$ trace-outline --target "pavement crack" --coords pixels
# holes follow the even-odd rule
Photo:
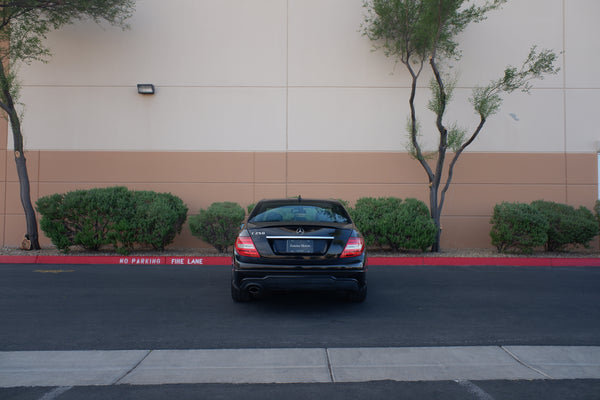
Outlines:
[[[549,379],[555,379],[555,378],[536,368],[530,365],[523,361],[516,355],[505,347],[504,346],[500,346],[500,348],[504,351],[516,361],[520,364],[527,368],[532,370]]]
[[[325,348],[327,363],[327,365],[331,382],[335,384],[335,380],[331,364],[330,356],[328,348]]]
[[[111,385],[116,385],[120,384],[120,382],[135,370],[141,363],[145,361],[148,356],[154,351],[152,350],[148,350],[146,354],[141,358],[139,362],[138,362],[130,369],[124,374],[113,382],[112,381]]]

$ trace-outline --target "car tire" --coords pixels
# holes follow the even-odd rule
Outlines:
[[[349,302],[357,303],[361,303],[365,301],[367,296],[367,286],[364,286],[363,288],[356,291],[352,291],[348,293],[347,298]]]
[[[232,281],[231,286],[231,295],[234,302],[248,302],[252,299],[251,298],[250,294],[246,291],[240,289],[236,287],[235,286]]]

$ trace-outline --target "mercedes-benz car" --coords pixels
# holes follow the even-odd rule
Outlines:
[[[365,253],[365,241],[353,223],[345,207],[337,200],[304,199],[300,197],[289,199],[263,200],[256,204],[235,241],[231,285],[231,294],[234,301],[245,302],[259,297],[266,292],[273,291],[302,290],[334,290],[345,294],[348,300],[356,302],[364,301],[367,294],[367,257]]]

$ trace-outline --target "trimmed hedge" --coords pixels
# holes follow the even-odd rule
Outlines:
[[[363,235],[367,246],[381,247],[389,245],[388,239],[389,233],[393,231],[392,215],[399,207],[402,201],[401,199],[391,197],[385,198],[379,198],[365,197],[357,200],[354,207],[348,210],[357,228]]]
[[[400,206],[397,212],[393,214],[393,233],[388,236],[388,240],[392,248],[396,250],[404,250],[417,249],[424,252],[434,244],[437,230],[437,228],[429,213],[429,209],[422,201],[412,198],[407,198]]]
[[[206,210],[201,209],[198,215],[191,216],[189,220],[189,224],[192,235],[201,239],[215,247],[221,253],[227,250],[228,247],[233,245],[245,216],[245,211],[239,204],[232,202],[217,202],[212,204]]]
[[[119,253],[126,254],[135,246],[150,246],[155,249],[162,250],[173,241],[176,235],[180,233],[187,216],[187,208],[181,199],[169,193],[159,193],[148,191],[130,191],[124,187],[111,187],[74,191],[62,194],[54,194],[40,198],[36,203],[38,212],[41,214],[40,227],[58,249],[67,253],[71,246],[81,246],[86,249],[94,251],[111,244]]]
[[[424,252],[433,245],[437,229],[430,215],[428,207],[420,200],[409,198],[404,201],[396,197],[378,198],[365,197],[357,200],[355,207],[349,210],[357,228],[363,234],[367,246],[378,247],[389,247],[394,250],[411,250],[418,249]]]
[[[493,214],[491,221],[492,227],[490,234],[492,242],[499,252],[504,252],[513,250],[524,253],[531,253],[535,247],[543,246],[546,243],[548,238],[547,233],[549,224],[546,218],[538,212],[535,208],[528,204],[503,202],[494,207]]]
[[[183,225],[187,218],[188,209],[180,198],[169,193],[157,193],[150,191],[136,191],[132,193],[135,213],[132,223],[126,232],[134,232],[132,243],[137,243],[151,246],[155,249],[162,250],[174,240],[177,234],[181,233]]]
[[[559,251],[570,245],[580,245],[586,247],[591,240],[598,234],[598,224],[596,219],[591,211],[584,207],[575,208],[565,204],[539,200],[530,204],[545,216],[549,223],[548,234],[548,240],[545,246],[546,251]]]
[[[559,203],[538,200],[530,204],[512,203],[505,202],[495,206],[493,216],[491,220],[492,228],[490,235],[492,239],[492,244],[501,252],[513,249],[523,252],[532,252],[535,247],[544,247],[546,251],[558,251],[563,250],[568,246],[582,246],[587,247],[589,242],[599,233],[598,220],[591,211],[584,207],[577,208]]]

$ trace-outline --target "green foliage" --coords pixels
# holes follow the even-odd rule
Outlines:
[[[510,93],[517,90],[527,93],[531,90],[531,81],[535,79],[543,79],[545,74],[557,74],[560,68],[553,66],[557,59],[557,55],[552,51],[546,49],[538,52],[536,46],[533,45],[528,56],[520,68],[512,66],[506,67],[503,77],[493,81],[484,87],[475,87],[469,100],[473,106],[475,111],[484,119],[498,112],[502,102],[501,93]]]
[[[455,124],[449,128],[447,142],[449,148],[456,153],[458,152],[465,142],[466,130],[459,127]]]
[[[394,250],[404,250],[419,249],[424,252],[432,245],[435,239],[436,227],[430,216],[427,206],[421,201],[414,199],[406,199],[404,202],[400,199],[392,197],[384,198],[375,198],[368,197],[358,199],[354,208],[349,210],[357,228],[363,235],[368,246],[377,247],[384,247],[388,246]]]
[[[381,48],[387,56],[394,57],[405,64],[414,63],[422,63],[432,55],[438,54],[450,58],[459,58],[458,45],[454,38],[467,27],[470,23],[483,21],[488,12],[501,6],[506,0],[492,0],[483,2],[481,6],[469,5],[467,0],[365,0],[362,5],[368,10],[363,27],[363,34],[376,43],[377,48]]]
[[[499,8],[508,0],[484,0],[473,2],[466,0],[363,0],[363,6],[367,10],[361,33],[373,42],[374,48],[383,50],[384,54],[402,63],[406,68],[412,80],[409,100],[410,114],[408,126],[409,143],[407,150],[421,165],[427,174],[430,193],[430,206],[435,223],[439,226],[446,193],[452,181],[455,164],[462,153],[477,138],[484,126],[487,118],[499,111],[502,100],[501,94],[520,89],[527,93],[531,81],[559,71],[553,66],[558,56],[548,49],[538,52],[534,46],[520,68],[510,66],[505,69],[503,77],[483,87],[475,87],[470,101],[480,120],[476,127],[469,135],[456,124],[449,126],[445,124],[447,110],[456,84],[455,79],[444,72],[443,68],[447,69],[460,60],[461,55],[456,38],[469,24],[484,21],[488,12]],[[419,78],[427,63],[431,69],[433,78],[430,85],[432,96],[426,106],[436,114],[436,128],[439,139],[435,154],[423,149],[419,141],[420,134],[415,103]],[[450,163],[444,163],[448,149],[455,152]],[[439,252],[439,235],[432,249]],[[438,160],[433,168],[428,162],[431,158]],[[440,192],[440,184],[445,178],[445,183]],[[444,175],[444,168],[448,164],[448,172]]]
[[[431,79],[429,86],[432,95],[427,105],[428,109],[438,115],[443,115],[445,107],[451,102],[457,82],[456,76],[444,75],[443,78],[445,86],[441,87],[436,79]]]
[[[591,211],[584,207],[575,208],[564,204],[539,200],[530,204],[512,203],[505,202],[495,206],[493,216],[491,221],[492,227],[490,234],[492,238],[492,243],[501,252],[514,248],[524,252],[531,252],[534,248],[544,246],[545,251],[558,251],[563,250],[568,246],[582,246],[587,247],[589,242],[599,233],[598,220]]]
[[[491,221],[492,227],[490,234],[492,242],[499,252],[514,251],[524,253],[531,253],[534,248],[544,245],[547,242],[548,220],[531,205],[522,203],[513,203],[503,202],[494,207],[493,214]]]
[[[575,208],[571,206],[564,204],[540,200],[531,203],[532,206],[546,218],[549,224],[547,235],[549,236],[544,248],[548,251],[559,251],[570,245],[587,247],[589,242],[598,234],[598,224],[596,219],[591,211],[584,207]]]
[[[127,29],[126,21],[133,13],[135,0],[82,0],[70,1],[38,0],[0,1],[0,74],[0,107],[6,114],[10,123],[15,153],[24,154],[24,141],[21,129],[21,114],[17,108],[23,105],[18,102],[20,88],[16,73],[20,63],[28,64],[34,61],[46,61],[50,52],[43,42],[49,32],[78,20],[90,19],[97,23],[104,22]],[[19,175],[21,198],[25,214],[28,236],[31,240],[31,249],[39,249],[38,234],[36,218],[29,194],[29,182],[25,159],[21,156],[20,161],[16,162]],[[92,248],[97,246],[96,240],[102,240],[93,236],[80,239]],[[67,246],[64,240],[60,242],[63,247]],[[10,69],[3,66],[10,64]]]
[[[365,197],[357,200],[354,207],[349,211],[354,222],[357,228],[363,235],[367,246],[381,247],[387,245],[387,233],[393,230],[390,216],[399,208],[402,200],[394,197],[380,198]]]
[[[407,198],[400,206],[397,211],[390,216],[392,224],[392,231],[388,233],[387,239],[393,250],[407,250],[416,249],[425,251],[433,245],[436,236],[437,228],[430,215],[428,207],[422,201],[412,198]]]
[[[40,224],[41,228],[59,250],[67,252],[73,241],[74,231],[71,230],[63,211],[63,203],[64,195],[58,194],[49,195],[41,198],[37,201],[37,208],[41,215]]]
[[[245,217],[245,212],[243,208],[236,203],[230,202],[215,202],[205,210],[201,209],[198,215],[190,217],[189,225],[192,234],[215,247],[221,253],[227,250],[228,247],[234,244],[239,228]]]
[[[31,62],[35,60],[44,61],[51,54],[43,42],[49,32],[55,30],[79,20],[89,19],[97,23],[106,22],[112,25],[127,28],[126,20],[130,18],[135,8],[135,0],[88,0],[66,1],[36,0],[20,0],[12,2],[4,2],[0,7],[2,18],[0,22],[0,39],[3,43],[0,47],[0,55],[3,59],[8,56],[15,61]]]
[[[141,192],[130,191],[124,187],[112,187],[76,191],[42,197],[37,202],[37,209],[41,215],[40,227],[60,251],[68,252],[72,246],[81,246],[86,249],[94,251],[111,244],[118,252],[126,254],[136,245],[143,246],[150,246],[156,249],[162,249],[173,241],[176,235],[180,232],[187,215],[187,208],[180,199],[171,194],[140,191]]]
[[[41,215],[40,224],[41,228],[52,241],[55,246],[61,250],[68,251],[70,246],[78,245],[88,250],[97,250],[101,247],[110,243],[115,226],[121,220],[126,218],[126,204],[130,203],[128,189],[121,187],[102,189],[80,190],[63,194],[57,194],[40,198],[37,203],[37,208]]]
[[[1,2],[0,10],[0,61],[7,64],[10,59],[11,69],[0,68],[0,107],[13,118],[18,115],[16,108],[20,87],[15,75],[19,63],[29,64],[34,61],[46,62],[51,54],[47,46],[43,43],[48,33],[79,20],[89,19],[97,23],[105,22],[125,29],[129,27],[125,21],[131,17],[135,8],[135,0],[89,0],[67,1],[33,0],[21,0],[12,2]],[[21,146],[17,146],[19,151],[23,151]]]
[[[158,250],[162,250],[175,239],[176,235],[180,233],[187,217],[187,208],[181,199],[176,196],[169,193],[157,193],[150,191],[137,191],[133,193],[133,201],[135,213],[133,219],[134,223],[131,230],[125,230],[128,232],[135,232],[133,239],[133,243],[142,243],[148,245]]]

